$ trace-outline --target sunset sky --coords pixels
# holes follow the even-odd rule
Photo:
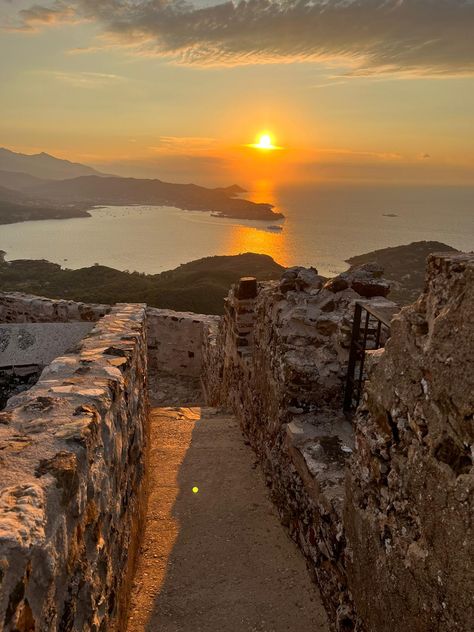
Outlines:
[[[2,90],[0,105],[0,145],[24,153],[44,152],[93,165],[111,173],[213,184],[237,182],[244,184],[252,177],[274,176],[289,181],[408,182],[425,183],[474,184],[474,1],[468,0],[329,0],[296,1],[252,0],[244,2],[141,0],[37,0],[0,0],[0,78]],[[264,151],[250,146],[261,133],[269,133],[279,151]]]

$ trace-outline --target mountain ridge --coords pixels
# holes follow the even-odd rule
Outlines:
[[[27,174],[38,178],[54,180],[59,180],[71,177],[78,177],[82,175],[94,175],[99,176],[106,175],[93,168],[83,164],[55,157],[45,152],[34,154],[25,154],[13,151],[4,147],[0,147],[0,171],[19,172]]]
[[[122,177],[101,173],[91,167],[57,158],[44,152],[32,155],[20,154],[5,148],[0,148],[0,187],[6,186],[8,193],[0,191],[0,224],[31,220],[52,219],[68,219],[72,217],[88,217],[87,211],[97,206],[131,205],[170,206],[192,211],[213,212],[217,217],[251,220],[273,221],[285,217],[280,213],[274,211],[272,204],[258,203],[239,197],[245,190],[236,183],[226,187],[207,188],[193,183],[183,184],[165,182],[157,178],[153,179]],[[27,198],[14,199],[13,190],[23,193]],[[7,203],[15,205],[8,214]],[[26,208],[18,208],[19,203]]]

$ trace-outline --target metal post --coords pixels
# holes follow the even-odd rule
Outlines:
[[[349,359],[346,382],[345,394],[343,408],[345,412],[351,411],[353,400],[353,395],[355,376],[355,371],[359,350],[358,351],[359,344],[362,309],[360,304],[356,303],[355,308],[351,342]]]

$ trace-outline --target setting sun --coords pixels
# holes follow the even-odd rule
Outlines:
[[[257,144],[258,147],[264,149],[268,149],[272,148],[272,143],[270,135],[266,134],[262,134],[264,135],[261,135]]]
[[[262,150],[275,150],[281,148],[273,144],[272,137],[267,133],[263,133],[257,136],[256,142],[247,146],[249,147]]]

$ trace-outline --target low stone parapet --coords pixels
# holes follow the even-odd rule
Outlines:
[[[142,506],[147,438],[147,367],[146,310],[142,305],[118,305],[99,322],[74,353],[58,357],[44,371],[38,383],[29,390],[10,399],[4,412],[0,413],[1,471],[0,496],[0,620],[5,632],[88,630],[117,630],[126,610],[128,582],[132,571]]]
[[[91,304],[61,299],[57,300],[39,296],[24,294],[16,292],[0,293],[0,323],[36,323],[82,321],[95,322],[112,310],[111,305]]]

